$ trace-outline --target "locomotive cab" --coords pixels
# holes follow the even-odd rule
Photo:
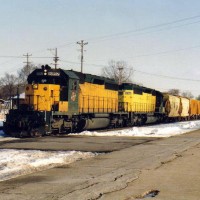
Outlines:
[[[78,109],[78,88],[79,80],[77,76],[73,72],[65,70],[57,69],[52,69],[48,66],[42,66],[42,69],[36,69],[33,73],[29,75],[28,80],[28,84],[25,89],[25,101],[28,108],[38,111],[66,112],[69,114],[77,113]]]
[[[22,136],[35,136],[38,134],[44,135],[49,133],[55,130],[59,132],[64,131],[60,128],[68,129],[72,130],[72,120],[69,120],[72,116],[78,114],[78,94],[79,78],[71,71],[59,69],[51,69],[48,65],[40,67],[42,69],[36,69],[29,75],[27,79],[28,83],[25,88],[25,99],[24,104],[20,104],[20,106],[16,109],[11,109],[6,117],[6,122],[4,125],[4,131],[9,134],[17,137]]]

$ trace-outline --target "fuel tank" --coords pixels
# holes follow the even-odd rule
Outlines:
[[[79,129],[85,130],[98,129],[104,128],[108,127],[110,123],[110,119],[108,118],[92,118],[90,119],[82,119],[79,124]]]
[[[156,123],[158,120],[159,119],[155,116],[147,116],[147,120],[146,120],[145,124],[149,124]]]

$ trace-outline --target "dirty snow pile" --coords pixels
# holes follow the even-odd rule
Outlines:
[[[0,150],[0,181],[2,181],[10,179],[19,176],[47,169],[66,164],[69,164],[78,160],[83,159],[94,157],[94,156],[98,154],[87,152],[67,151],[51,151],[27,150],[13,150],[4,149]]]
[[[0,130],[0,141],[6,141],[17,140],[20,138],[16,138],[10,137],[3,132],[3,130]]]
[[[198,121],[179,122],[175,123],[162,124],[154,125],[143,127],[136,127],[128,128],[121,130],[106,131],[101,132],[85,131],[81,133],[79,133],[79,135],[94,136],[131,136],[150,137],[168,137],[178,135],[200,129],[200,120],[196,120]]]
[[[90,158],[95,156],[99,154],[88,152],[66,151],[50,151],[28,150],[24,150],[2,149],[0,152],[0,181],[7,180],[19,176],[32,173],[38,171],[44,170],[58,166],[69,164],[78,160]],[[137,127],[127,128],[122,130],[94,132],[92,131],[85,131],[78,134],[89,136],[129,136],[152,137],[168,137],[178,135],[200,129],[200,120],[196,121],[184,122],[165,124],[162,124],[143,127]],[[2,130],[0,132],[0,140],[9,139],[16,139],[14,138],[10,138],[5,135]]]

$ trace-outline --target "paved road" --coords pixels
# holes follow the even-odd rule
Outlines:
[[[71,136],[67,135],[69,136],[64,136],[36,138],[32,138],[24,139],[9,141],[0,141],[0,149],[4,148],[25,149],[29,149],[50,150],[74,150],[78,151],[103,152],[110,152],[119,150],[140,144],[142,144],[151,141],[158,140],[158,138],[153,138],[131,137],[100,137],[78,136]]]
[[[78,150],[88,151],[89,150],[103,152],[109,152],[93,158],[85,160],[81,160],[72,164],[28,175],[0,183],[0,200],[12,200],[16,199],[25,200],[33,200],[37,199],[48,200],[86,200],[108,199],[123,200],[142,199],[142,195],[151,190],[155,190],[159,191],[158,195],[153,199],[172,200],[198,200],[200,196],[200,171],[199,167],[200,163],[200,131],[194,132],[170,138],[160,139],[137,139],[129,137],[123,138],[109,137],[105,138],[93,137],[71,137],[55,138],[57,142],[52,138],[28,139],[0,144],[1,148],[25,148],[70,150],[73,146]]]

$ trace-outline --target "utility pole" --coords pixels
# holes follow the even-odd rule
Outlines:
[[[83,71],[83,55],[84,49],[83,51],[84,46],[88,44],[88,42],[85,42],[84,44],[84,40],[82,40],[79,42],[76,43],[79,44],[81,47],[81,74]]]
[[[29,67],[31,62],[29,62],[29,57],[33,55],[32,54],[28,54],[28,53],[22,56],[26,57],[26,62],[22,62],[25,63],[26,63],[27,69]]]
[[[118,85],[121,85],[122,83],[122,73],[124,69],[124,67],[120,66],[118,67],[119,73]]]
[[[55,69],[57,69],[57,67],[58,63],[57,63],[59,60],[59,58],[57,54],[57,48],[52,48],[54,49],[49,49],[47,50],[54,51],[55,51],[54,54],[53,60],[54,62]]]

